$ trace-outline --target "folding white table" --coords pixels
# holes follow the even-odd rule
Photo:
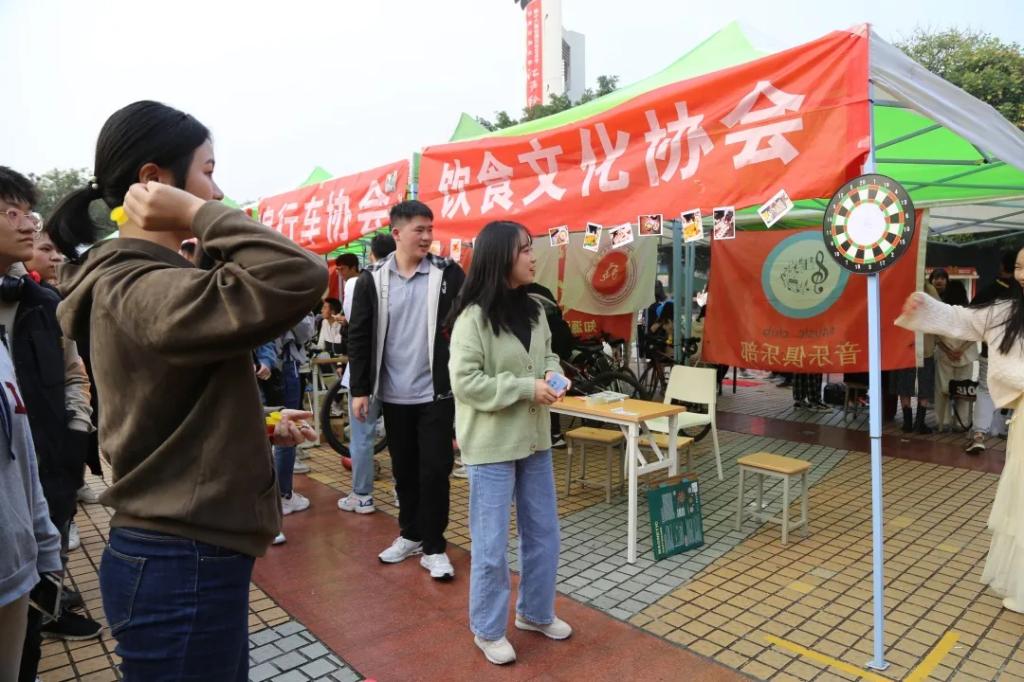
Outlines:
[[[678,473],[677,437],[677,415],[686,411],[685,407],[654,402],[630,399],[599,405],[588,405],[584,397],[566,397],[550,406],[552,412],[593,421],[598,421],[619,427],[626,440],[626,458],[628,497],[627,555],[628,563],[635,563],[638,514],[638,476],[666,469],[671,477]],[[645,422],[665,416],[668,420],[668,452],[662,452]],[[642,432],[647,438],[647,443],[655,455],[654,461],[648,462],[640,452],[640,437]]]

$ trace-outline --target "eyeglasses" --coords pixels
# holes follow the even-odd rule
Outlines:
[[[6,208],[4,213],[9,221],[13,224],[17,225],[23,221],[27,221],[33,228],[34,232],[41,232],[43,226],[38,214],[31,212],[25,212],[15,208]]]

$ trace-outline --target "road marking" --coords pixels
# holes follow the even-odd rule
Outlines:
[[[959,634],[955,632],[950,631],[943,636],[938,643],[912,672],[905,678],[905,682],[919,682],[926,679],[934,670],[946,655],[951,651],[953,647],[959,639]]]

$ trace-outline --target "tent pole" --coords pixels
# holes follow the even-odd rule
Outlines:
[[[694,271],[695,247],[693,243],[687,243],[684,248],[685,260],[684,277],[685,291],[683,305],[683,332],[685,340],[691,338],[692,334],[692,311],[694,291]],[[689,359],[683,350],[684,360]]]
[[[683,257],[682,236],[682,221],[672,221],[673,247],[673,260],[671,272],[672,278],[673,318],[673,355],[675,364],[681,363],[681,310],[679,304],[683,294],[683,280],[682,261]]]
[[[870,669],[882,671],[889,667],[889,663],[885,661],[884,568],[883,488],[882,473],[882,444],[881,440],[882,422],[880,293],[878,273],[867,274],[869,378],[869,424],[871,472],[873,561],[872,565],[874,633],[873,659],[866,665]],[[864,167],[864,174],[874,173],[876,169],[875,153],[875,137],[873,105],[869,109],[869,151]],[[871,89],[869,51],[869,90]]]

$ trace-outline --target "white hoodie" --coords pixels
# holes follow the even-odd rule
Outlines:
[[[13,365],[4,339],[0,346],[0,466],[0,548],[0,607],[7,605],[29,592],[39,580],[40,573],[61,571],[62,567],[60,556],[60,535],[48,516],[49,512],[39,480],[36,460],[28,419],[16,380]]]

